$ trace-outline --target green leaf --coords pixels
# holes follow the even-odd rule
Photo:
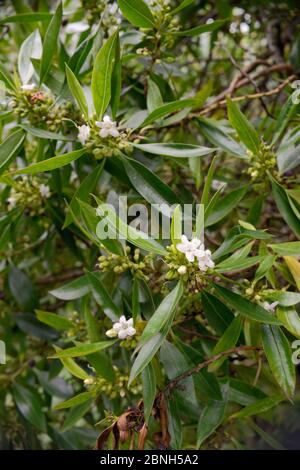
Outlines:
[[[120,103],[121,92],[122,84],[122,64],[121,59],[120,40],[118,35],[117,37],[115,49],[115,61],[111,79],[111,102],[112,118],[115,119]]]
[[[294,307],[286,308],[278,307],[276,311],[277,316],[287,330],[292,333],[292,334],[298,338],[300,338],[300,319],[299,315],[297,311]]]
[[[201,299],[204,312],[209,324],[217,333],[222,335],[230,324],[234,318],[233,314],[226,305],[222,303],[219,299],[205,290],[202,290],[201,295]]]
[[[51,140],[69,141],[74,140],[69,137],[62,134],[60,134],[33,127],[23,124],[21,124],[20,127],[29,133],[36,137],[44,139]]]
[[[200,146],[188,144],[174,143],[163,143],[141,144],[134,144],[133,142],[133,146],[145,152],[157,155],[170,156],[170,157],[183,158],[198,157],[206,155],[211,153],[217,150],[217,149]]]
[[[84,380],[90,377],[88,373],[79,366],[73,359],[69,357],[64,357],[66,358],[59,358],[64,367],[65,367],[70,374],[82,380]],[[59,353],[63,351],[62,349],[56,346],[54,346],[55,352]]]
[[[11,265],[8,275],[8,282],[9,288],[13,296],[18,304],[23,310],[28,312],[33,311],[36,306],[37,308],[38,301],[36,291],[34,286],[28,276],[22,271],[15,266]]]
[[[204,119],[198,119],[198,125],[203,134],[210,142],[224,150],[228,153],[241,158],[246,159],[246,149],[230,137],[230,135],[226,133],[224,129],[222,129],[218,122],[211,119],[210,120]]]
[[[90,292],[91,288],[89,280],[87,275],[83,275],[77,279],[71,281],[67,283],[56,289],[49,291],[50,294],[59,299],[64,300],[72,300],[80,298]]]
[[[13,387],[13,395],[17,408],[21,414],[25,419],[39,430],[43,432],[46,432],[47,425],[46,424],[45,414],[43,410],[43,404],[41,400],[40,396],[37,391],[28,388],[14,382]]]
[[[229,305],[231,307],[242,315],[251,320],[254,320],[260,322],[277,325],[281,323],[276,317],[259,305],[251,302],[245,298],[238,294],[234,293],[227,289],[221,286],[214,284],[214,287],[216,291]]]
[[[288,196],[284,188],[270,176],[272,186],[272,190],[275,201],[281,215],[295,235],[300,239],[300,222],[299,220],[293,211],[290,204]]]
[[[95,110],[100,121],[111,99],[111,84],[112,74],[115,62],[116,50],[115,51],[118,35],[118,31],[116,31],[104,44],[98,53],[95,59],[92,75],[91,88]]]
[[[243,259],[231,260],[226,260],[221,263],[218,264],[215,268],[216,271],[221,273],[236,272],[246,269],[258,263],[262,263],[265,258],[265,256],[254,256]]]
[[[143,370],[142,375],[143,398],[144,414],[145,423],[148,424],[149,418],[151,414],[156,394],[156,379],[153,367],[150,362],[147,367]]]
[[[273,137],[271,145],[274,145],[278,140],[287,126],[289,121],[293,116],[294,115],[297,108],[297,103],[293,103],[293,95],[291,95],[281,110],[278,117],[275,122],[275,127],[273,133]]]
[[[83,90],[78,80],[75,75],[72,71],[68,66],[66,63],[66,75],[69,88],[79,107],[79,108],[87,121],[88,119],[88,107],[85,95]]]
[[[300,251],[300,241],[296,241],[294,242],[286,242],[275,244],[269,244],[268,246],[276,253],[282,256],[288,256],[299,255]]]
[[[64,432],[69,429],[74,427],[74,426],[91,408],[93,401],[92,397],[90,399],[78,405],[73,407],[69,412],[63,424],[62,428],[62,432]]]
[[[19,174],[28,174],[33,175],[39,173],[53,170],[65,166],[81,157],[85,153],[85,149],[81,149],[74,151],[70,152],[63,155],[55,156],[49,159],[40,162],[34,163],[25,168],[11,172],[12,175]]]
[[[151,171],[147,167],[141,163],[132,159],[124,159],[124,166],[127,174],[133,186],[139,194],[140,193],[150,204],[162,204],[167,205],[165,209],[166,211],[166,216],[170,216],[169,205],[181,203],[176,194],[160,179]]]
[[[24,141],[25,137],[25,133],[21,130],[17,130],[17,131],[9,135],[0,145],[0,175],[2,174],[11,162],[14,157],[17,153]]]
[[[92,392],[88,391],[79,394],[74,397],[56,405],[52,409],[57,410],[68,408],[75,406],[77,406],[93,398],[93,396]]]
[[[256,131],[252,125],[247,119],[236,104],[228,98],[227,101],[228,116],[230,123],[234,128],[237,132],[241,140],[248,149],[255,154],[259,153],[260,145],[260,140],[259,136]]]
[[[242,187],[234,190],[230,192],[230,193],[223,197],[221,201],[216,201],[215,204],[210,204],[205,212],[205,227],[208,227],[218,222],[228,215],[238,204],[247,192],[248,188],[246,185]]]
[[[196,99],[181,99],[183,100],[179,100],[164,104],[150,113],[147,117],[138,127],[144,127],[161,118],[173,112],[178,111],[185,108],[191,108],[197,105],[197,103],[198,103]]]
[[[122,236],[122,238],[126,239],[134,245],[146,251],[151,252],[162,255],[166,255],[166,251],[163,246],[159,244],[156,240],[150,238],[143,232],[138,230],[133,227],[128,225],[119,218],[116,214],[115,210],[112,210],[109,206],[104,209],[106,213],[105,220],[113,231]],[[100,205],[101,203],[99,200],[98,202]]]
[[[87,175],[84,179],[80,185],[76,190],[73,195],[71,201],[69,205],[72,211],[76,212],[79,208],[78,200],[84,201],[88,200],[90,194],[94,191],[96,186],[103,171],[105,160],[103,160],[100,164],[95,167],[92,172]],[[69,226],[72,222],[72,216],[70,212],[67,212],[64,224],[63,229]]]
[[[113,321],[117,321],[121,314],[120,310],[115,304],[106,289],[100,278],[90,271],[87,275],[91,285],[94,297],[96,301],[102,308],[106,315]]]
[[[52,356],[49,357],[53,358],[62,358],[77,357],[86,356],[102,350],[113,345],[116,341],[117,340],[108,340],[110,341],[105,341],[87,344],[86,343],[73,347],[63,350]]]
[[[241,410],[231,415],[231,418],[246,418],[254,415],[258,415],[267,411],[280,403],[283,399],[282,397],[267,397],[247,406]]]
[[[272,301],[278,301],[280,305],[287,307],[295,305],[299,303],[300,303],[300,293],[280,290],[282,291],[270,290],[272,291],[266,292],[265,291],[264,298],[265,298]]]
[[[61,330],[65,330],[70,328],[74,325],[73,324],[68,318],[63,317],[60,315],[41,310],[35,310],[38,320],[56,329]]]
[[[170,14],[174,15],[180,12],[180,11],[188,6],[194,2],[194,0],[183,0],[177,7],[170,12]]]
[[[273,375],[287,397],[291,398],[293,396],[295,387],[295,367],[292,361],[292,351],[289,342],[280,328],[275,326],[263,325],[262,328],[262,340],[265,353],[271,370]]]
[[[163,101],[160,90],[157,84],[152,80],[148,76],[147,85],[147,108],[149,112],[153,111],[157,108],[163,105]]]
[[[190,29],[183,31],[176,31],[172,33],[173,35],[180,36],[194,37],[204,33],[211,32],[212,32],[220,28],[228,20],[216,20],[211,23],[200,25]]]
[[[179,281],[172,291],[165,297],[156,310],[153,315],[149,320],[143,332],[140,340],[140,344],[143,344],[159,332],[160,332],[164,325],[173,319],[176,309],[183,294],[183,285]]]
[[[44,40],[43,45],[43,49],[41,61],[40,66],[40,84],[43,83],[50,69],[51,65],[57,46],[58,37],[61,24],[62,20],[63,11],[62,5],[61,1],[58,5],[56,10],[47,29]]]
[[[152,14],[147,4],[142,0],[118,0],[118,4],[120,9],[122,13],[128,20],[132,25],[142,28],[153,28],[154,24],[154,19]]]
[[[228,388],[224,389],[224,396],[223,401],[217,400],[210,400],[207,404],[203,409],[198,423],[197,434],[197,447],[200,448],[202,444],[222,423],[224,419],[227,405],[228,397]]]
[[[10,16],[5,17],[0,20],[0,24],[15,23],[22,23],[20,24],[26,23],[43,21],[49,21],[52,17],[51,13],[43,12],[34,12],[32,13],[22,13]]]
[[[128,386],[132,383],[135,378],[140,374],[149,363],[155,355],[163,343],[172,325],[173,318],[171,317],[167,323],[165,324],[160,333],[158,333],[147,341],[140,349],[138,354],[132,366],[129,379]]]
[[[236,345],[241,333],[242,323],[242,319],[240,315],[237,315],[228,327],[213,349],[212,354],[213,356],[232,348]],[[217,370],[223,363],[226,359],[226,356],[216,361],[208,367],[209,372],[213,372]]]
[[[165,338],[165,335],[158,333],[145,343],[141,348],[135,360],[131,369],[128,387],[134,380],[144,369],[147,366],[161,346]]]

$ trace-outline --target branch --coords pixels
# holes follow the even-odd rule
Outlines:
[[[229,349],[211,357],[205,361],[199,364],[193,368],[187,371],[176,377],[168,383],[164,390],[160,393],[164,393],[172,391],[173,389],[177,387],[178,383],[187,378],[197,373],[201,370],[225,356],[228,356],[232,354],[237,353],[244,351],[250,351],[261,350],[261,348],[256,346],[251,346],[243,345],[245,346],[240,346]]]

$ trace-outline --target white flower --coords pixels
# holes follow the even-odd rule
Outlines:
[[[133,336],[136,334],[136,330],[133,326],[133,319],[126,320],[125,316],[124,315],[120,317],[118,322],[114,323],[113,327],[112,329],[107,331],[106,334],[109,337],[114,337],[118,336],[119,339],[124,339],[128,337],[129,336]]]
[[[29,91],[34,89],[35,88],[35,84],[25,84],[21,86],[21,89],[24,91]]]
[[[280,302],[276,301],[272,303],[271,304],[266,301],[262,303],[262,305],[264,309],[270,312],[274,312],[276,307],[279,303]]]
[[[209,250],[204,250],[204,246],[203,245],[203,249],[200,254],[200,255],[197,256],[198,262],[198,266],[200,270],[205,272],[207,269],[208,268],[214,268],[215,265],[212,259],[211,258],[211,251]]]
[[[7,197],[8,209],[10,210],[16,207],[17,201],[17,200],[12,194],[8,199]]]
[[[218,191],[222,188],[223,188],[228,184],[225,182],[214,179],[212,182],[211,186],[213,190]]]
[[[65,29],[65,32],[69,34],[70,33],[81,33],[89,28],[89,25],[86,23],[82,21],[80,21],[78,22],[68,23]]]
[[[89,138],[90,134],[90,128],[89,126],[84,124],[84,125],[76,127],[78,128],[78,138],[82,145],[84,145],[87,139]]]
[[[101,129],[99,133],[102,138],[105,138],[109,136],[115,137],[115,138],[119,136],[119,132],[116,127],[116,122],[111,120],[111,118],[107,115],[103,117],[103,121],[96,121],[95,124]]]
[[[49,186],[45,185],[46,184],[41,184],[39,187],[39,189],[40,193],[43,198],[49,198],[50,196],[50,190]]]
[[[187,267],[183,265],[181,265],[177,270],[180,275],[182,275],[186,274],[187,270]]]
[[[190,242],[187,238],[186,235],[182,235],[181,238],[181,242],[176,245],[177,250],[185,254],[186,257],[189,262],[193,262],[196,256],[196,259],[201,253],[202,250],[203,252],[204,247],[200,240],[196,238],[193,238]]]

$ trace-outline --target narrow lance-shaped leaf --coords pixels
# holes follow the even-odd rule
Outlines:
[[[154,25],[154,19],[152,14],[147,4],[142,0],[118,0],[118,4],[121,11],[126,18],[135,26],[143,28],[152,28]]]
[[[219,285],[214,284],[214,287],[217,293],[234,309],[242,315],[249,319],[264,323],[273,324],[277,325],[281,323],[276,317],[259,305],[249,301],[245,298],[240,295],[233,292]]]
[[[144,343],[160,331],[166,323],[170,321],[174,317],[174,313],[177,306],[183,294],[183,285],[179,281],[175,288],[165,297],[148,322],[143,332],[140,340],[140,344]]]
[[[39,173],[53,170],[65,166],[81,157],[85,153],[85,149],[82,149],[70,152],[63,155],[55,156],[49,159],[40,162],[34,163],[22,169],[11,172],[11,174],[15,175],[22,174],[28,174],[33,175]]]
[[[111,99],[111,82],[115,59],[115,49],[118,36],[118,31],[116,31],[104,44],[98,53],[95,59],[92,75],[91,88],[95,110],[99,119],[101,119]]]
[[[9,165],[14,157],[17,153],[25,139],[25,134],[22,130],[18,130],[11,134],[1,143],[0,148],[0,176]]]
[[[255,154],[259,153],[260,145],[260,140],[258,135],[256,131],[252,125],[234,102],[227,98],[227,104],[228,114],[229,120],[231,124],[237,132],[241,140],[246,146],[249,150]]]
[[[43,49],[41,61],[40,66],[40,84],[43,83],[48,73],[51,66],[51,63],[57,47],[57,44],[60,27],[62,20],[62,16],[63,10],[61,1],[59,3],[46,32],[45,38],[43,44]]]
[[[68,66],[66,63],[66,74],[69,88],[79,107],[79,108],[87,121],[88,119],[88,106],[87,104],[85,95],[83,90],[78,80],[75,75],[72,71]]]
[[[290,344],[282,331],[279,327],[267,325],[263,325],[262,330],[262,338],[264,350],[272,373],[280,386],[287,397],[291,398],[293,395],[295,387],[295,367],[292,361],[292,354]]]

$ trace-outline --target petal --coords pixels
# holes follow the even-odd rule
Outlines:
[[[176,249],[181,252],[184,253],[186,252],[186,246],[182,243],[180,243],[176,245]]]
[[[118,137],[119,135],[119,131],[117,129],[113,128],[112,127],[109,131],[109,132],[112,137]]]
[[[193,262],[195,257],[195,256],[193,252],[189,251],[190,252],[186,252],[186,257],[189,262]]]
[[[98,127],[102,128],[103,126],[103,122],[99,121],[95,121],[95,125]]]
[[[197,238],[195,238],[191,240],[191,243],[194,248],[198,248],[201,244],[201,241]]]
[[[129,327],[127,330],[127,335],[130,336],[134,336],[136,333],[136,329],[132,327]]]
[[[182,235],[181,238],[182,243],[185,244],[189,243],[188,239],[187,239],[186,235]]]
[[[127,330],[125,329],[123,329],[119,331],[118,334],[119,339],[125,339],[127,336]]]
[[[113,329],[118,332],[119,331],[122,329],[122,324],[118,322],[113,325]]]
[[[103,117],[103,122],[106,123],[111,123],[111,119],[110,116],[106,115]]]
[[[130,318],[127,322],[128,327],[132,327],[133,325],[133,318]]]
[[[109,134],[108,130],[106,128],[102,128],[100,131],[100,133],[99,133],[102,138],[106,138]]]

